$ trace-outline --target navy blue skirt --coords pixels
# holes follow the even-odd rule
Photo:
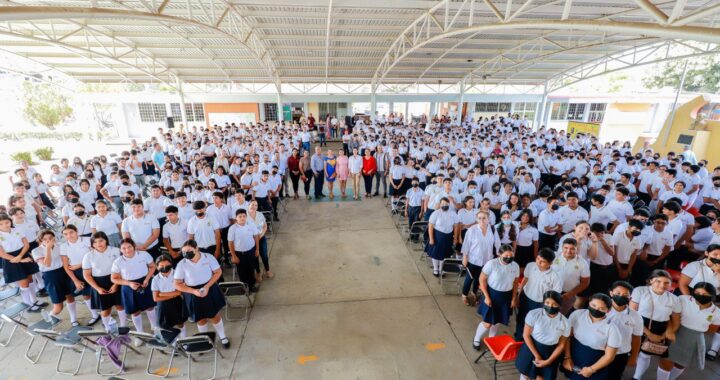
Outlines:
[[[0,259],[2,263],[3,275],[6,284],[8,284],[23,280],[36,273],[39,272],[39,268],[35,262],[25,263],[13,263],[4,259]],[[22,249],[7,253],[12,256],[18,256]],[[30,257],[28,253],[24,257]]]
[[[71,295],[74,287],[70,278],[62,267],[53,270],[42,272],[42,276],[45,283],[45,288],[52,303],[55,304],[61,304],[66,300],[66,296]]]
[[[73,296],[77,296],[82,295],[87,297],[91,297],[92,291],[92,287],[85,281],[82,268],[78,268],[73,271],[77,279],[85,283],[85,287],[81,290],[78,291],[73,281],[68,276],[69,282],[71,286]]]
[[[91,307],[95,310],[106,310],[110,309],[114,306],[123,306],[120,297],[120,292],[116,292],[112,294],[101,295],[96,289],[92,288],[91,295]],[[109,290],[113,285],[110,274],[106,276],[93,277],[98,286],[104,289]]]
[[[557,375],[557,370],[561,360],[556,360],[551,364],[542,368],[537,368],[533,362],[535,358],[525,342],[520,349],[515,364],[516,367],[520,373],[531,379],[541,376],[545,380],[554,380]],[[545,345],[538,342],[533,338],[531,338],[542,359],[548,359],[558,345]]]
[[[444,233],[434,229],[434,245],[427,244],[426,251],[429,256],[436,260],[443,260],[448,257],[450,257],[453,251],[453,237],[452,233]]]
[[[189,293],[183,293],[185,304],[191,320],[195,322],[206,319],[213,318],[219,313],[226,304],[225,300],[216,282],[209,288],[208,293],[205,297],[198,297]],[[191,286],[192,289],[201,289],[206,284],[201,284],[203,285]]]
[[[129,286],[122,285],[120,289],[120,296],[122,304],[127,314],[134,314],[154,307],[155,303],[153,299],[151,290],[148,288],[138,288],[138,291],[134,290]],[[140,284],[144,281],[144,277],[130,281],[135,282]]]
[[[512,295],[512,291],[501,292],[488,287],[488,293],[489,291],[492,306],[488,307],[483,301],[480,301],[477,312],[483,318],[483,322],[488,323],[492,325],[500,323],[499,324],[509,325],[510,317],[512,313],[511,309]]]
[[[188,320],[188,312],[182,297],[178,296],[168,300],[157,302],[158,320],[159,326],[164,329],[170,329],[183,324]]]
[[[598,361],[605,353],[603,350],[597,350],[582,344],[573,335],[571,342],[571,355],[574,365],[580,368],[589,367]],[[587,379],[600,380],[604,380],[608,379],[608,368],[607,366],[594,373],[591,377],[587,378],[577,373],[570,373],[569,380],[583,380]]]

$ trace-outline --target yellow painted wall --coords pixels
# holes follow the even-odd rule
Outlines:
[[[307,103],[308,107],[308,110],[305,110],[305,112],[306,118],[311,112],[317,121],[315,122],[319,122],[321,118],[319,116],[319,103],[315,102]]]
[[[645,128],[647,119],[649,116],[653,105],[645,103],[610,103],[607,107],[601,129],[599,139],[602,141],[609,141],[620,140],[621,142],[628,141],[634,142]]]

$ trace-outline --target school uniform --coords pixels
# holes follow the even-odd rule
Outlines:
[[[709,307],[702,310],[692,296],[688,295],[683,295],[679,297],[679,303],[681,306],[681,317],[680,326],[676,333],[676,339],[668,350],[668,358],[675,363],[686,368],[697,362],[701,370],[704,369],[705,359],[705,334],[711,325],[720,325],[720,310],[713,304]]]
[[[540,354],[543,359],[549,358],[557,347],[561,337],[570,337],[571,327],[569,320],[559,312],[553,318],[542,309],[536,309],[529,312],[525,319],[525,324],[533,328],[531,338],[536,349]],[[521,347],[516,360],[515,365],[519,372],[531,379],[541,376],[546,380],[553,380],[556,378],[560,360],[556,360],[551,364],[542,368],[536,367],[533,362],[535,358],[525,342]]]
[[[552,270],[556,272],[560,277],[562,281],[562,294],[563,294],[572,290],[580,284],[583,278],[590,278],[590,271],[588,263],[577,255],[572,259],[568,259],[561,255],[554,260],[552,266]],[[565,313],[572,308],[576,297],[565,299],[560,309]]]
[[[254,237],[261,232],[253,222],[247,221],[245,225],[233,224],[230,228],[228,234],[228,241],[233,242],[235,253],[240,262],[237,265],[237,270],[241,280],[247,284],[249,288],[255,287],[255,264],[257,260],[255,253],[256,250]]]
[[[196,289],[201,288],[207,284],[213,276],[213,272],[220,269],[219,263],[213,256],[205,253],[200,253],[201,257],[196,263],[186,259],[181,260],[178,264],[174,272],[174,280],[181,280],[189,287]],[[215,317],[222,309],[226,304],[225,300],[216,282],[208,290],[208,294],[204,297],[198,297],[189,293],[183,293],[183,298],[191,320],[195,322],[206,319]]]
[[[32,251],[32,258],[36,261],[45,283],[45,288],[52,303],[55,304],[62,304],[65,300],[67,295],[71,295],[74,288],[71,284],[70,279],[63,267],[62,259],[60,255],[60,249],[56,244],[51,253],[51,263],[47,266],[43,263],[47,253],[45,247],[41,245]]]
[[[392,185],[389,189],[389,195],[394,197],[399,196],[403,194],[403,189],[405,185],[402,186],[397,189],[396,190],[394,186],[399,186],[403,180],[405,176],[405,167],[398,165],[392,165],[390,169],[390,176]]]
[[[597,322],[593,322],[587,309],[577,310],[570,315],[569,319],[573,335],[571,339],[571,357],[574,365],[582,368],[591,366],[595,363],[604,355],[606,347],[620,348],[622,344],[622,339],[621,334],[616,325],[606,318]],[[610,379],[608,376],[608,368],[607,366],[594,373],[591,377],[587,378],[573,372],[567,377],[571,380],[591,379],[596,380]]]
[[[664,334],[672,314],[682,312],[681,305],[677,296],[668,291],[664,292],[661,296],[655,293],[647,286],[641,286],[634,289],[631,296],[632,302],[638,303],[638,311],[643,319],[643,325],[654,334],[660,335]],[[659,357],[667,358],[669,352],[667,351]],[[649,352],[641,351],[648,355],[655,355]]]
[[[163,228],[162,235],[162,239],[169,239],[171,247],[176,251],[179,251],[184,243],[188,240],[187,223],[184,219],[178,218],[178,222],[174,223],[167,221]],[[173,266],[175,266],[182,258],[181,254],[177,259],[173,259]]]
[[[111,273],[118,273],[122,279],[142,285],[148,272],[148,265],[153,264],[153,258],[146,251],[136,251],[134,256],[130,258],[123,256],[118,257],[113,263],[111,269]],[[151,291],[141,287],[134,291],[130,286],[122,285],[120,288],[120,296],[122,304],[127,314],[132,314],[152,308],[155,306]]]
[[[194,236],[194,240],[196,241],[201,252],[202,252],[214,255],[217,243],[215,235],[215,231],[220,228],[215,218],[205,215],[202,219],[195,215],[187,221],[187,233]]]
[[[468,274],[465,278],[463,288],[463,295],[467,295],[472,284],[473,294],[477,293],[480,274],[486,263],[493,259],[494,255],[494,246],[495,238],[492,226],[488,226],[485,235],[479,225],[472,225],[467,231],[461,247],[461,252],[463,256],[467,256],[468,260],[467,270]]]
[[[112,266],[115,260],[120,257],[120,252],[118,248],[114,247],[107,247],[104,253],[99,252],[95,250],[91,250],[84,255],[82,259],[82,270],[91,270],[91,276],[102,289],[109,290],[113,285],[111,278],[111,272]],[[107,310],[118,305],[122,305],[119,291],[111,294],[100,294],[96,289],[86,286],[92,289],[91,298],[91,303],[92,309],[99,310]]]
[[[504,264],[500,262],[500,258],[496,258],[489,261],[483,266],[482,271],[487,277],[488,291],[491,301],[491,306],[487,306],[484,302],[480,302],[477,312],[482,316],[484,322],[492,325],[497,324],[501,324],[508,325],[510,320],[512,296],[512,290],[515,283],[520,274],[519,267],[515,262]]]
[[[524,268],[523,276],[527,281],[520,294],[516,324],[515,340],[522,340],[522,336],[525,317],[529,311],[543,307],[543,296],[546,291],[553,290],[560,293],[562,290],[562,279],[556,272],[549,268],[544,272],[540,270],[535,262],[531,262]]]
[[[161,301],[157,303],[157,316],[159,326],[164,329],[170,329],[183,324],[188,320],[188,311],[181,295],[167,300]],[[151,292],[167,293],[176,291],[174,280],[174,271],[172,270],[166,275],[159,273],[154,276],[151,283]]]
[[[546,248],[555,249],[557,242],[557,235],[554,233],[550,234],[546,232],[545,228],[547,227],[556,228],[561,222],[560,213],[555,211],[546,210],[541,211],[538,217],[537,228],[539,232],[539,248]]]
[[[90,218],[90,227],[98,232],[104,232],[108,237],[109,242],[108,244],[114,247],[119,247],[121,239],[120,232],[118,225],[122,224],[122,219],[115,211],[109,211],[105,216],[95,215]]]
[[[434,259],[442,261],[446,258],[451,256],[453,249],[453,235],[454,227],[458,222],[457,214],[453,211],[449,210],[448,211],[436,210],[430,217],[429,224],[432,224],[434,228],[434,245],[429,245],[429,239],[426,248],[426,253]]]
[[[622,375],[626,367],[632,348],[632,343],[633,337],[642,337],[643,333],[643,320],[639,313],[628,306],[622,311],[617,311],[613,306],[607,314],[607,319],[617,327],[620,333],[621,339],[621,345],[618,350],[614,359],[608,367],[608,379],[622,379]]]
[[[591,276],[589,289],[591,294],[607,292],[617,276],[614,262],[614,258],[604,247],[600,241],[593,243],[597,248],[597,257],[590,260],[590,268]],[[613,240],[611,235],[604,233],[600,238],[605,240],[605,241],[609,247],[613,247]]]
[[[698,282],[707,282],[713,285],[716,289],[720,287],[720,281],[711,268],[707,264],[707,260],[703,259],[689,263],[683,269],[681,273],[691,279],[691,280],[688,286],[691,290]]]
[[[121,230],[123,234],[128,233],[132,239],[137,244],[144,244],[152,234],[154,229],[161,229],[157,219],[151,216],[147,215],[137,218],[132,215],[123,220],[121,226]],[[150,243],[146,250],[150,254],[153,259],[159,256],[160,253],[157,239],[156,239]]]
[[[424,195],[424,191],[419,188],[411,188],[406,192],[406,196],[408,208],[407,209],[408,225],[412,226],[414,222],[420,220],[420,214]],[[413,236],[411,235],[415,241],[417,238],[417,236]]]
[[[2,266],[4,279],[6,284],[14,283],[20,280],[27,279],[27,277],[39,272],[39,268],[35,262],[25,263],[13,263],[5,259],[0,259]],[[7,254],[13,256],[18,256],[22,250],[24,246],[21,233],[13,229],[9,232],[4,232],[0,231],[0,244]],[[26,254],[24,257],[31,257]]]
[[[77,232],[80,237],[87,237],[89,238],[92,234],[90,219],[89,217],[85,215],[81,217],[74,215],[67,220],[67,225],[72,225],[77,228]]]
[[[67,257],[69,266],[81,265],[84,257],[91,249],[90,246],[90,242],[88,238],[79,237],[75,244],[68,241],[59,244],[59,248],[60,256],[64,256]],[[74,295],[80,295],[91,296],[91,287],[87,286],[79,291],[75,287],[74,283],[71,282],[72,290]],[[84,281],[83,271],[82,267],[74,270],[73,272],[77,279]]]
[[[535,261],[534,250],[534,244],[539,240],[539,233],[536,228],[529,224],[523,229],[520,228],[520,224],[518,223],[516,242],[515,260],[522,269],[529,263]]]

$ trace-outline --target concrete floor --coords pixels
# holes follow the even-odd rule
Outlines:
[[[478,353],[471,348],[472,335],[479,320],[472,309],[463,305],[458,295],[446,295],[425,262],[418,260],[419,253],[406,246],[381,198],[364,199],[360,202],[332,202],[312,203],[305,200],[290,201],[274,238],[270,240],[272,269],[276,277],[263,282],[248,322],[225,322],[232,346],[218,363],[218,379],[440,379],[493,379],[487,362],[472,364]],[[0,348],[0,379],[57,379],[69,377],[55,374],[54,369],[59,349],[50,344],[39,362],[34,365],[21,357],[29,339],[25,333],[17,333],[10,347]],[[129,379],[152,378],[143,374],[149,349],[140,347],[142,355],[128,354],[128,369],[121,377]],[[94,354],[88,354],[78,379],[98,378],[94,373]],[[684,378],[718,378],[717,366],[713,362],[712,368],[687,374]],[[184,378],[187,373],[185,360],[178,358],[171,368],[171,378]],[[499,379],[518,379],[512,366],[503,370]],[[207,375],[208,363],[198,363],[193,377]],[[644,379],[654,378],[654,365]],[[76,356],[69,354],[68,361],[76,360]],[[83,320],[86,310],[79,307]],[[68,328],[65,321],[58,329]],[[194,333],[196,328],[190,325],[189,332]]]

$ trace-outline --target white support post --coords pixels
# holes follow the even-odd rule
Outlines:
[[[536,119],[537,121],[535,127],[532,129],[536,130],[540,128],[540,126],[545,124],[545,116],[547,104],[548,86],[547,80],[544,85],[544,89],[543,94],[542,101],[540,104],[539,112],[536,112]]]
[[[466,82],[462,81],[459,83],[460,89],[460,93],[459,93],[457,109],[457,114],[456,116],[459,123],[462,124],[463,120],[463,107],[465,91],[465,83]]]
[[[431,120],[432,120],[437,112],[437,103],[435,102],[431,102],[430,105],[430,115],[428,115],[428,119]]]
[[[371,119],[374,123],[377,110],[376,92],[376,88],[373,86],[371,86],[370,103],[371,115]]]
[[[180,100],[181,121],[183,126],[188,129],[187,120],[187,115],[185,107],[185,103],[184,94],[182,87],[182,83],[179,78],[176,77],[176,87],[177,87]]]
[[[277,117],[278,123],[282,122],[284,116],[283,111],[282,94],[278,92],[277,97]]]

